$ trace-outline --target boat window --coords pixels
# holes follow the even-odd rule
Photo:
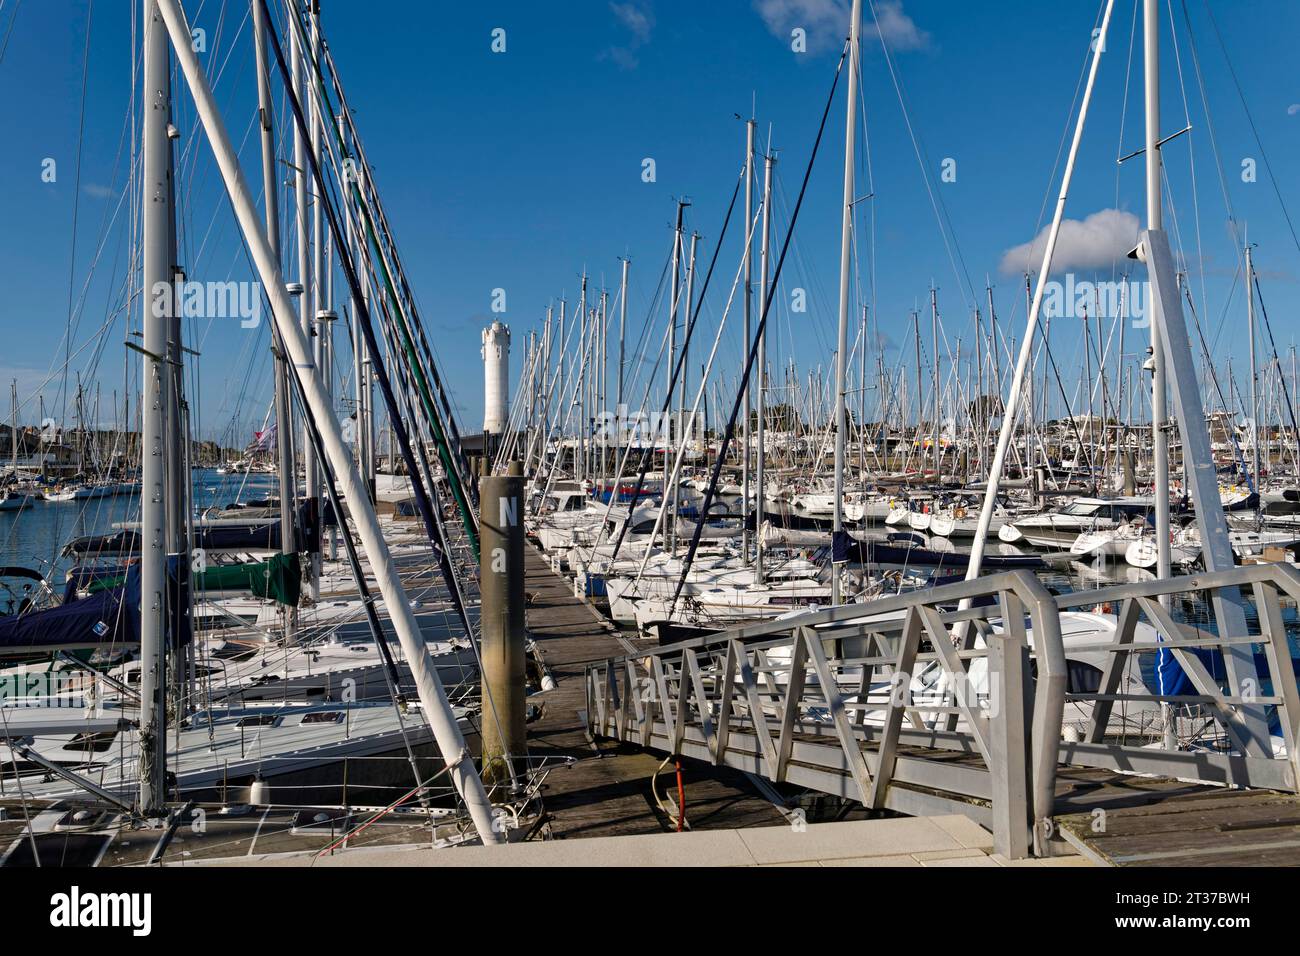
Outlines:
[[[340,711],[323,711],[309,713],[303,716],[300,724],[335,723],[341,722],[344,714]]]
[[[80,733],[74,736],[62,749],[70,751],[76,751],[100,753],[109,749],[116,736],[116,730],[96,733]]]
[[[1093,694],[1099,692],[1103,678],[1103,673],[1099,668],[1079,660],[1067,658],[1067,679],[1066,694]],[[1037,681],[1037,661],[1031,658],[1029,668],[1031,679]]]
[[[1100,506],[1096,504],[1091,504],[1080,502],[1073,502],[1061,511],[1061,514],[1073,516],[1092,516],[1097,514]]]
[[[243,717],[237,722],[237,726],[241,727],[252,726],[265,726],[275,724],[278,718],[276,714],[258,714]]]
[[[1076,694],[1088,694],[1097,693],[1100,689],[1104,673],[1098,668],[1082,661],[1067,659],[1067,693]]]

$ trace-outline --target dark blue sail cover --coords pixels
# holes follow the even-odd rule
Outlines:
[[[127,571],[126,582],[121,586],[99,592],[84,598],[68,600],[56,607],[0,618],[0,654],[49,651],[107,645],[136,645],[140,643],[141,621],[140,607],[141,587],[139,565],[132,565]],[[188,564],[172,557],[168,565],[169,602],[173,610],[168,628],[171,647],[189,643],[191,635],[188,601],[184,599],[188,584]]]
[[[40,651],[113,644],[122,645],[138,644],[140,639],[140,580],[138,566],[129,572],[126,584],[81,600],[76,600],[46,609],[0,619],[0,650],[10,653],[17,651]]]

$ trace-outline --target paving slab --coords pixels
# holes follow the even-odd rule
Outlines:
[[[433,848],[426,846],[397,846],[349,849],[318,859],[310,854],[291,853],[201,862],[219,865],[307,866],[562,867],[805,866],[868,867],[965,866],[1074,866],[1090,864],[1082,857],[1059,857],[1043,860],[1013,861],[988,853],[983,846],[964,846],[963,842],[988,842],[954,817],[866,819],[810,825],[800,831],[788,826],[563,839],[512,844],[508,846]]]
[[[964,848],[955,838],[937,826],[928,818],[896,818],[807,825],[802,831],[789,827],[765,827],[738,831],[759,864],[808,860],[829,860],[841,858],[921,852],[928,850],[958,850]]]

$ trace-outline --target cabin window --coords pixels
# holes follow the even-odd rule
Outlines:
[[[116,731],[109,731],[96,733],[80,733],[74,736],[62,749],[69,751],[75,751],[99,753],[108,750],[116,736]]]
[[[1101,686],[1103,674],[1099,668],[1078,660],[1067,659],[1067,693],[1074,694],[1090,694],[1097,693]]]
[[[258,714],[244,717],[237,722],[237,726],[241,727],[252,726],[261,726],[274,725],[278,719],[276,714]]]
[[[1067,677],[1066,694],[1091,694],[1098,693],[1102,685],[1103,673],[1099,668],[1079,660],[1067,658]],[[1031,679],[1037,681],[1037,661],[1031,658],[1029,667]]]
[[[303,716],[300,724],[337,723],[342,721],[343,713],[339,711],[323,711],[309,713]]]

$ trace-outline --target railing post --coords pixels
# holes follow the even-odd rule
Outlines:
[[[1254,585],[1257,612],[1261,625],[1264,652],[1268,663],[1274,696],[1282,698],[1277,710],[1277,720],[1285,743],[1290,771],[1289,777],[1290,789],[1294,792],[1300,791],[1300,755],[1297,751],[1297,745],[1300,740],[1300,697],[1287,634],[1281,611],[1278,586],[1270,582],[1259,582]]]
[[[994,849],[1009,859],[1021,859],[1029,856],[1032,836],[1032,820],[1028,797],[1030,789],[1029,735],[1028,648],[1014,636],[992,635],[989,639],[989,660],[990,762]]]

